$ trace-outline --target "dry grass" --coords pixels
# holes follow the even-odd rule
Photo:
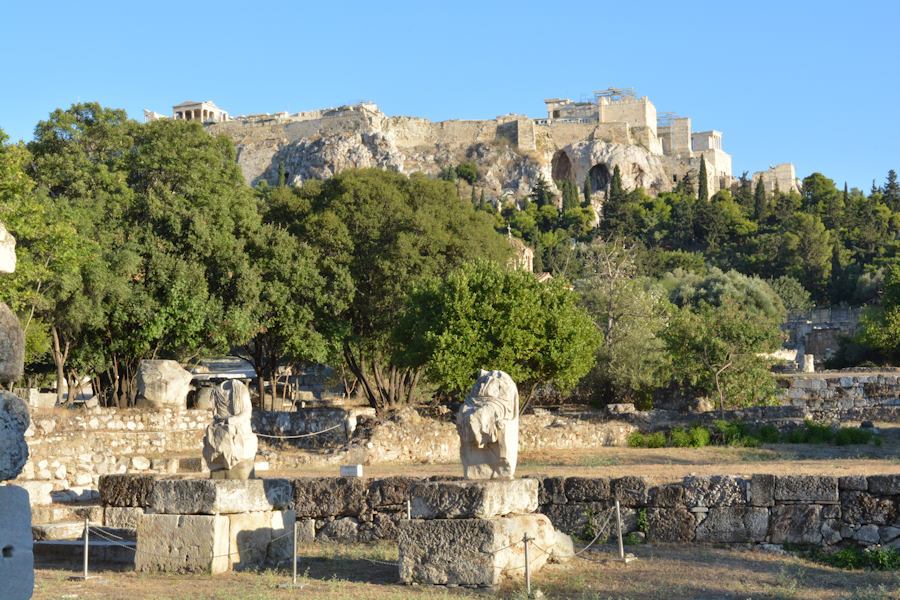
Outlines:
[[[628,548],[640,558],[626,566],[614,560],[612,547],[589,553],[594,562],[577,560],[563,565],[548,565],[534,577],[533,586],[549,598],[594,600],[617,599],[647,600],[730,599],[759,599],[794,598],[807,600],[870,599],[886,600],[900,598],[900,574],[842,571],[796,558],[742,550],[701,547],[641,545]],[[525,599],[522,583],[509,583],[494,591],[418,586],[409,588],[398,583],[396,567],[369,562],[373,560],[396,560],[396,548],[390,544],[345,546],[319,544],[301,548],[300,566],[302,590],[277,588],[291,579],[287,570],[219,575],[147,575],[130,572],[102,571],[100,580],[69,581],[70,571],[38,568],[35,600],[86,599],[259,600],[296,598],[374,600],[410,598],[432,599],[485,598]]]

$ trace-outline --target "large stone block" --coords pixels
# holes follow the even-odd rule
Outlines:
[[[157,480],[153,486],[150,496],[150,508],[152,512],[163,514],[228,514],[289,509],[292,503],[291,482],[285,479],[253,479],[249,480],[199,479],[185,479],[181,480]]]
[[[648,499],[648,488],[647,483],[643,478],[634,476],[627,476],[611,480],[611,493],[614,500],[619,500],[621,506],[632,507],[646,506]]]
[[[142,360],[139,365],[136,381],[137,385],[137,406],[144,408],[159,409],[165,408],[186,409],[187,396],[193,376],[176,361],[172,360]]]
[[[555,527],[567,534],[588,540],[601,533],[600,539],[605,539],[616,532],[616,524],[614,512],[614,507],[608,502],[603,503],[573,503],[544,505],[540,507],[541,513],[547,516]],[[623,534],[637,530],[637,510],[623,507],[621,511],[623,523]]]
[[[811,504],[797,504],[793,505],[777,505],[772,509],[769,532],[771,542],[777,544],[820,544],[822,540],[822,531],[823,522],[821,505]]]
[[[685,504],[690,507],[712,507],[745,505],[747,501],[747,491],[748,483],[746,479],[730,476],[690,476],[684,478],[683,483],[685,494]]]
[[[868,491],[874,494],[885,495],[900,495],[900,474],[892,475],[876,475],[868,477]]]
[[[565,477],[543,477],[539,479],[540,483],[539,490],[539,504],[564,504],[568,501],[565,489],[566,481]]]
[[[375,479],[370,482],[368,486],[367,500],[368,504],[371,508],[377,508],[385,506],[405,506],[409,497],[409,493],[410,487],[422,481],[421,478],[398,476]]]
[[[21,378],[23,373],[24,353],[24,333],[16,316],[6,304],[0,302],[0,383],[15,381]]]
[[[532,574],[538,571],[550,558],[557,543],[557,534],[547,517],[538,515],[517,515],[484,519],[439,519],[402,521],[399,530],[400,579],[406,583],[477,586],[496,586],[505,577],[523,578],[525,565],[523,537],[527,533],[530,539],[529,564]],[[547,549],[551,555],[539,549]]]
[[[2,587],[2,598],[10,600],[28,600],[32,595],[34,584],[34,571],[33,548],[31,525],[31,513],[28,493],[19,487],[10,485],[0,485],[0,551],[0,587]]]
[[[229,517],[220,515],[185,515],[145,514],[139,519],[137,531],[137,545],[135,559],[135,569],[140,572],[206,573],[214,574],[228,571],[231,564],[229,557]]]
[[[248,512],[228,515],[229,527],[229,560],[234,570],[257,569],[267,566],[273,566],[290,560],[293,541],[293,525],[296,519],[294,511],[263,511],[259,512]]]
[[[652,508],[647,510],[647,541],[664,542],[688,542],[693,540],[696,527],[696,521],[693,514],[684,507],[675,508]]]
[[[649,497],[648,502],[649,506],[665,508],[673,508],[683,506],[684,498],[684,489],[682,485],[678,484],[666,484],[652,487],[649,492]]]
[[[766,507],[774,506],[776,479],[774,475],[762,474],[754,474],[750,480],[748,494],[748,498],[750,506]]]
[[[565,479],[564,484],[564,500],[568,500],[574,502],[606,502],[612,499],[611,483],[609,478],[594,478],[570,477]]]
[[[150,503],[150,494],[154,485],[154,477],[150,475],[120,474],[101,475],[98,484],[101,502],[106,506],[133,507],[148,507]]]
[[[136,530],[140,518],[145,512],[143,508],[135,507],[103,506],[103,526],[119,529],[127,529]]]
[[[696,528],[696,542],[729,543],[739,543],[760,542],[765,540],[769,523],[769,509],[760,507],[727,506],[710,508],[704,520]]]
[[[778,476],[776,480],[775,493],[775,500],[781,502],[820,503],[838,503],[838,482],[836,477],[824,476],[793,475],[791,476]]]
[[[413,486],[410,491],[411,499],[411,517],[417,519],[487,518],[512,514],[526,514],[535,512],[538,507],[538,492],[539,482],[535,479],[522,479],[508,480],[494,479],[420,483]]]
[[[298,517],[308,517],[319,518],[343,516],[356,516],[365,511],[367,506],[368,487],[363,479],[342,477],[334,478],[317,477],[319,478],[299,478],[292,481],[294,506]]]
[[[21,473],[27,461],[29,454],[28,446],[25,438],[25,434],[30,422],[27,406],[24,401],[8,392],[0,390],[0,481],[14,479]]]
[[[854,491],[842,491],[840,496],[841,500],[841,514],[844,522],[856,525],[868,524],[885,525],[892,524],[897,515],[897,508],[893,500],[889,498],[883,498],[866,492]]]

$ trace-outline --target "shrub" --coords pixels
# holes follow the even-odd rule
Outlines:
[[[695,447],[704,447],[709,445],[711,441],[711,434],[707,428],[700,426],[694,426],[689,431],[691,439],[691,445]]]
[[[730,422],[722,419],[714,421],[714,435],[713,439],[716,444],[732,446],[740,446],[755,447],[759,445],[759,440],[749,434],[747,426],[739,422]]]
[[[863,549],[856,548],[848,548],[832,553],[817,551],[813,552],[811,557],[819,562],[843,569],[868,569],[882,571],[893,571],[900,570],[900,550],[889,548]]]
[[[763,443],[777,443],[781,441],[782,437],[777,427],[767,424],[760,427],[755,436]]]
[[[628,446],[634,448],[639,448],[646,447],[646,436],[638,431],[634,431],[628,435],[626,441]]]
[[[853,428],[841,427],[834,435],[834,443],[839,446],[859,444],[867,444],[872,440],[873,436],[872,432],[857,428]]]
[[[647,448],[661,448],[666,447],[666,437],[664,432],[655,432],[647,435]]]
[[[681,448],[693,446],[691,434],[687,429],[679,427],[672,430],[669,437],[669,445],[675,447],[681,447]]]

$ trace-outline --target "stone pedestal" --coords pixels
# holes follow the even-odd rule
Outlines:
[[[149,505],[147,514],[133,514],[137,519],[137,550],[135,563],[137,571],[220,573],[234,570],[263,568],[290,560],[295,512],[289,509],[292,503],[292,487],[288,480],[207,480],[155,480],[149,495]]]
[[[399,527],[400,579],[406,583],[414,583],[481,587],[498,585],[503,577],[523,578],[525,574],[525,534],[529,537],[529,568],[536,573],[549,559],[562,560],[572,556],[572,545],[570,537],[557,533],[548,517],[535,513],[538,507],[539,481],[534,479],[514,480],[477,480],[430,482],[413,485],[410,489],[412,519],[401,521]]]
[[[31,512],[28,493],[23,488],[7,485],[0,485],[0,589],[0,596],[8,600],[26,600],[31,598],[34,586],[33,555],[33,547],[31,525]]]

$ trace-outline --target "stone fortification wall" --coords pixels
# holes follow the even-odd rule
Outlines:
[[[836,371],[809,375],[784,377],[781,381],[787,385],[782,394],[782,401],[791,406],[803,408],[807,410],[821,421],[845,421],[860,420],[887,421],[895,419],[900,415],[900,371],[871,373],[861,372],[852,373]]]
[[[780,476],[757,474],[750,477],[725,476],[687,477],[676,483],[655,483],[639,477],[601,478],[562,477],[540,478],[539,509],[564,533],[590,539],[599,532],[616,500],[621,503],[626,532],[642,530],[649,541],[681,543],[794,544],[832,547],[851,545],[900,547],[900,475],[854,476]],[[363,542],[397,539],[397,524],[406,517],[407,505],[418,483],[449,478],[388,477],[383,479],[325,478],[291,479],[291,502],[283,501],[281,509],[295,511],[303,541]],[[135,519],[160,495],[153,492],[156,483],[148,477],[103,476],[99,489],[107,512],[120,518],[126,512]],[[615,531],[607,524],[601,539]],[[285,480],[268,480],[285,488]]]

